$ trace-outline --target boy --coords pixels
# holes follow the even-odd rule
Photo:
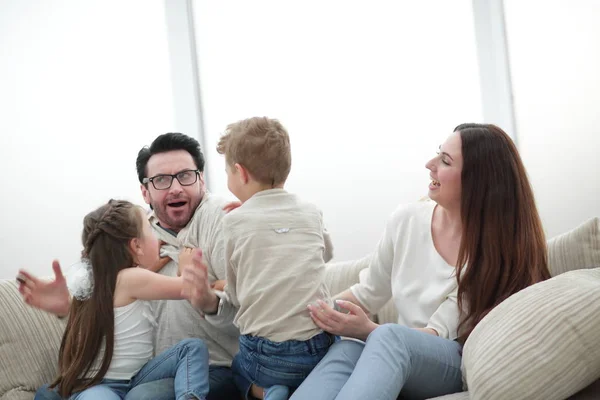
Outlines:
[[[313,205],[302,201],[296,196],[283,190],[291,167],[291,153],[288,133],[278,120],[255,117],[229,125],[218,143],[217,151],[225,156],[229,189],[243,204],[223,218],[223,229],[227,275],[226,291],[230,301],[239,308],[234,320],[240,331],[240,351],[234,358],[232,368],[239,387],[248,387],[248,382],[253,382],[255,391],[264,388],[264,399],[287,399],[290,390],[296,389],[325,354],[334,340],[333,336],[320,330],[311,319],[306,306],[320,299],[330,302],[328,291],[323,282],[324,264],[332,258],[332,243],[324,227],[322,213]]]

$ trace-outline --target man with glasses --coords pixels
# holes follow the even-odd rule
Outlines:
[[[180,133],[167,133],[157,137],[150,146],[140,149],[135,163],[143,197],[152,210],[149,219],[156,235],[162,241],[161,254],[164,262],[154,270],[164,275],[175,276],[178,271],[177,260],[186,234],[194,234],[199,244],[210,282],[226,279],[221,223],[227,201],[206,192],[204,181],[204,158],[197,140]],[[162,300],[154,302],[154,313],[157,324],[155,339],[155,354],[159,353],[186,338],[194,337],[202,339],[209,349],[210,363],[210,392],[207,400],[226,399],[240,399],[241,395],[234,383],[230,367],[233,357],[238,351],[238,332],[226,323],[232,306],[223,298],[217,297],[213,291],[206,289],[202,310],[195,310],[188,301]],[[126,400],[169,400],[174,399],[173,379],[165,379],[137,386],[127,394]],[[56,392],[48,390],[45,385],[36,394],[35,399],[61,399]],[[199,227],[199,232],[184,232],[187,225]],[[223,318],[219,317],[223,310]]]
[[[204,180],[204,158],[197,140],[179,133],[167,133],[157,137],[150,146],[140,149],[135,163],[143,197],[153,211],[149,218],[156,235],[162,241],[161,254],[173,260],[164,266],[158,273],[173,276],[177,274],[177,260],[181,245],[186,239],[177,236],[194,218],[194,225],[200,227],[201,232],[196,232],[210,281],[226,279],[221,223],[227,201],[206,192]],[[157,354],[186,338],[193,337],[203,339],[209,349],[210,361],[210,393],[208,399],[230,399],[241,398],[233,382],[230,367],[232,359],[238,349],[238,336],[227,330],[220,329],[209,322],[186,301],[163,301],[156,301],[154,306],[158,324],[155,340],[155,350]],[[172,379],[141,385],[128,394],[127,399],[136,400],[146,398],[173,398],[174,394]],[[217,313],[220,299],[216,298],[202,311],[208,315]]]

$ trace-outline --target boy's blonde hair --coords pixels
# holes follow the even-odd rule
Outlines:
[[[261,183],[274,186],[284,184],[291,170],[291,153],[289,136],[286,130],[278,120],[265,117],[253,117],[228,125],[224,134],[220,139],[217,148],[217,153],[225,155],[226,161],[231,167],[237,163],[245,167],[254,179]]]

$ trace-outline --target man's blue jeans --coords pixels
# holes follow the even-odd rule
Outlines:
[[[343,340],[334,344],[324,358],[292,396],[293,400],[375,399],[382,400],[411,399],[427,399],[462,391],[461,356],[462,347],[459,343],[415,330],[398,324],[385,324],[374,330],[367,339],[366,343],[353,340]]]
[[[206,399],[209,390],[208,367],[208,351],[204,343],[199,339],[186,339],[168,349],[145,364],[131,380],[119,380],[105,379],[100,383],[81,392],[75,393],[68,399],[73,400],[124,399],[129,392],[146,384],[174,376],[174,383],[171,389],[171,399],[188,399],[192,396],[198,399]],[[46,385],[38,390],[34,399],[61,399],[56,390],[49,390]]]
[[[232,366],[235,381],[240,390],[245,390],[244,395],[248,399],[248,389],[253,383],[262,388],[266,389],[265,399],[276,398],[287,398],[287,390],[292,391],[296,389],[325,355],[330,347],[335,341],[335,337],[327,333],[321,333],[306,341],[297,341],[273,342],[264,338],[247,335],[240,337],[240,350],[234,358]]]

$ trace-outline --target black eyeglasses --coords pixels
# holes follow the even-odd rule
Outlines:
[[[157,175],[153,177],[143,179],[142,183],[146,184],[150,181],[156,190],[165,190],[170,188],[175,177],[177,179],[181,186],[189,186],[193,185],[197,181],[200,171],[198,170],[184,170],[172,175],[168,174],[163,174]]]

